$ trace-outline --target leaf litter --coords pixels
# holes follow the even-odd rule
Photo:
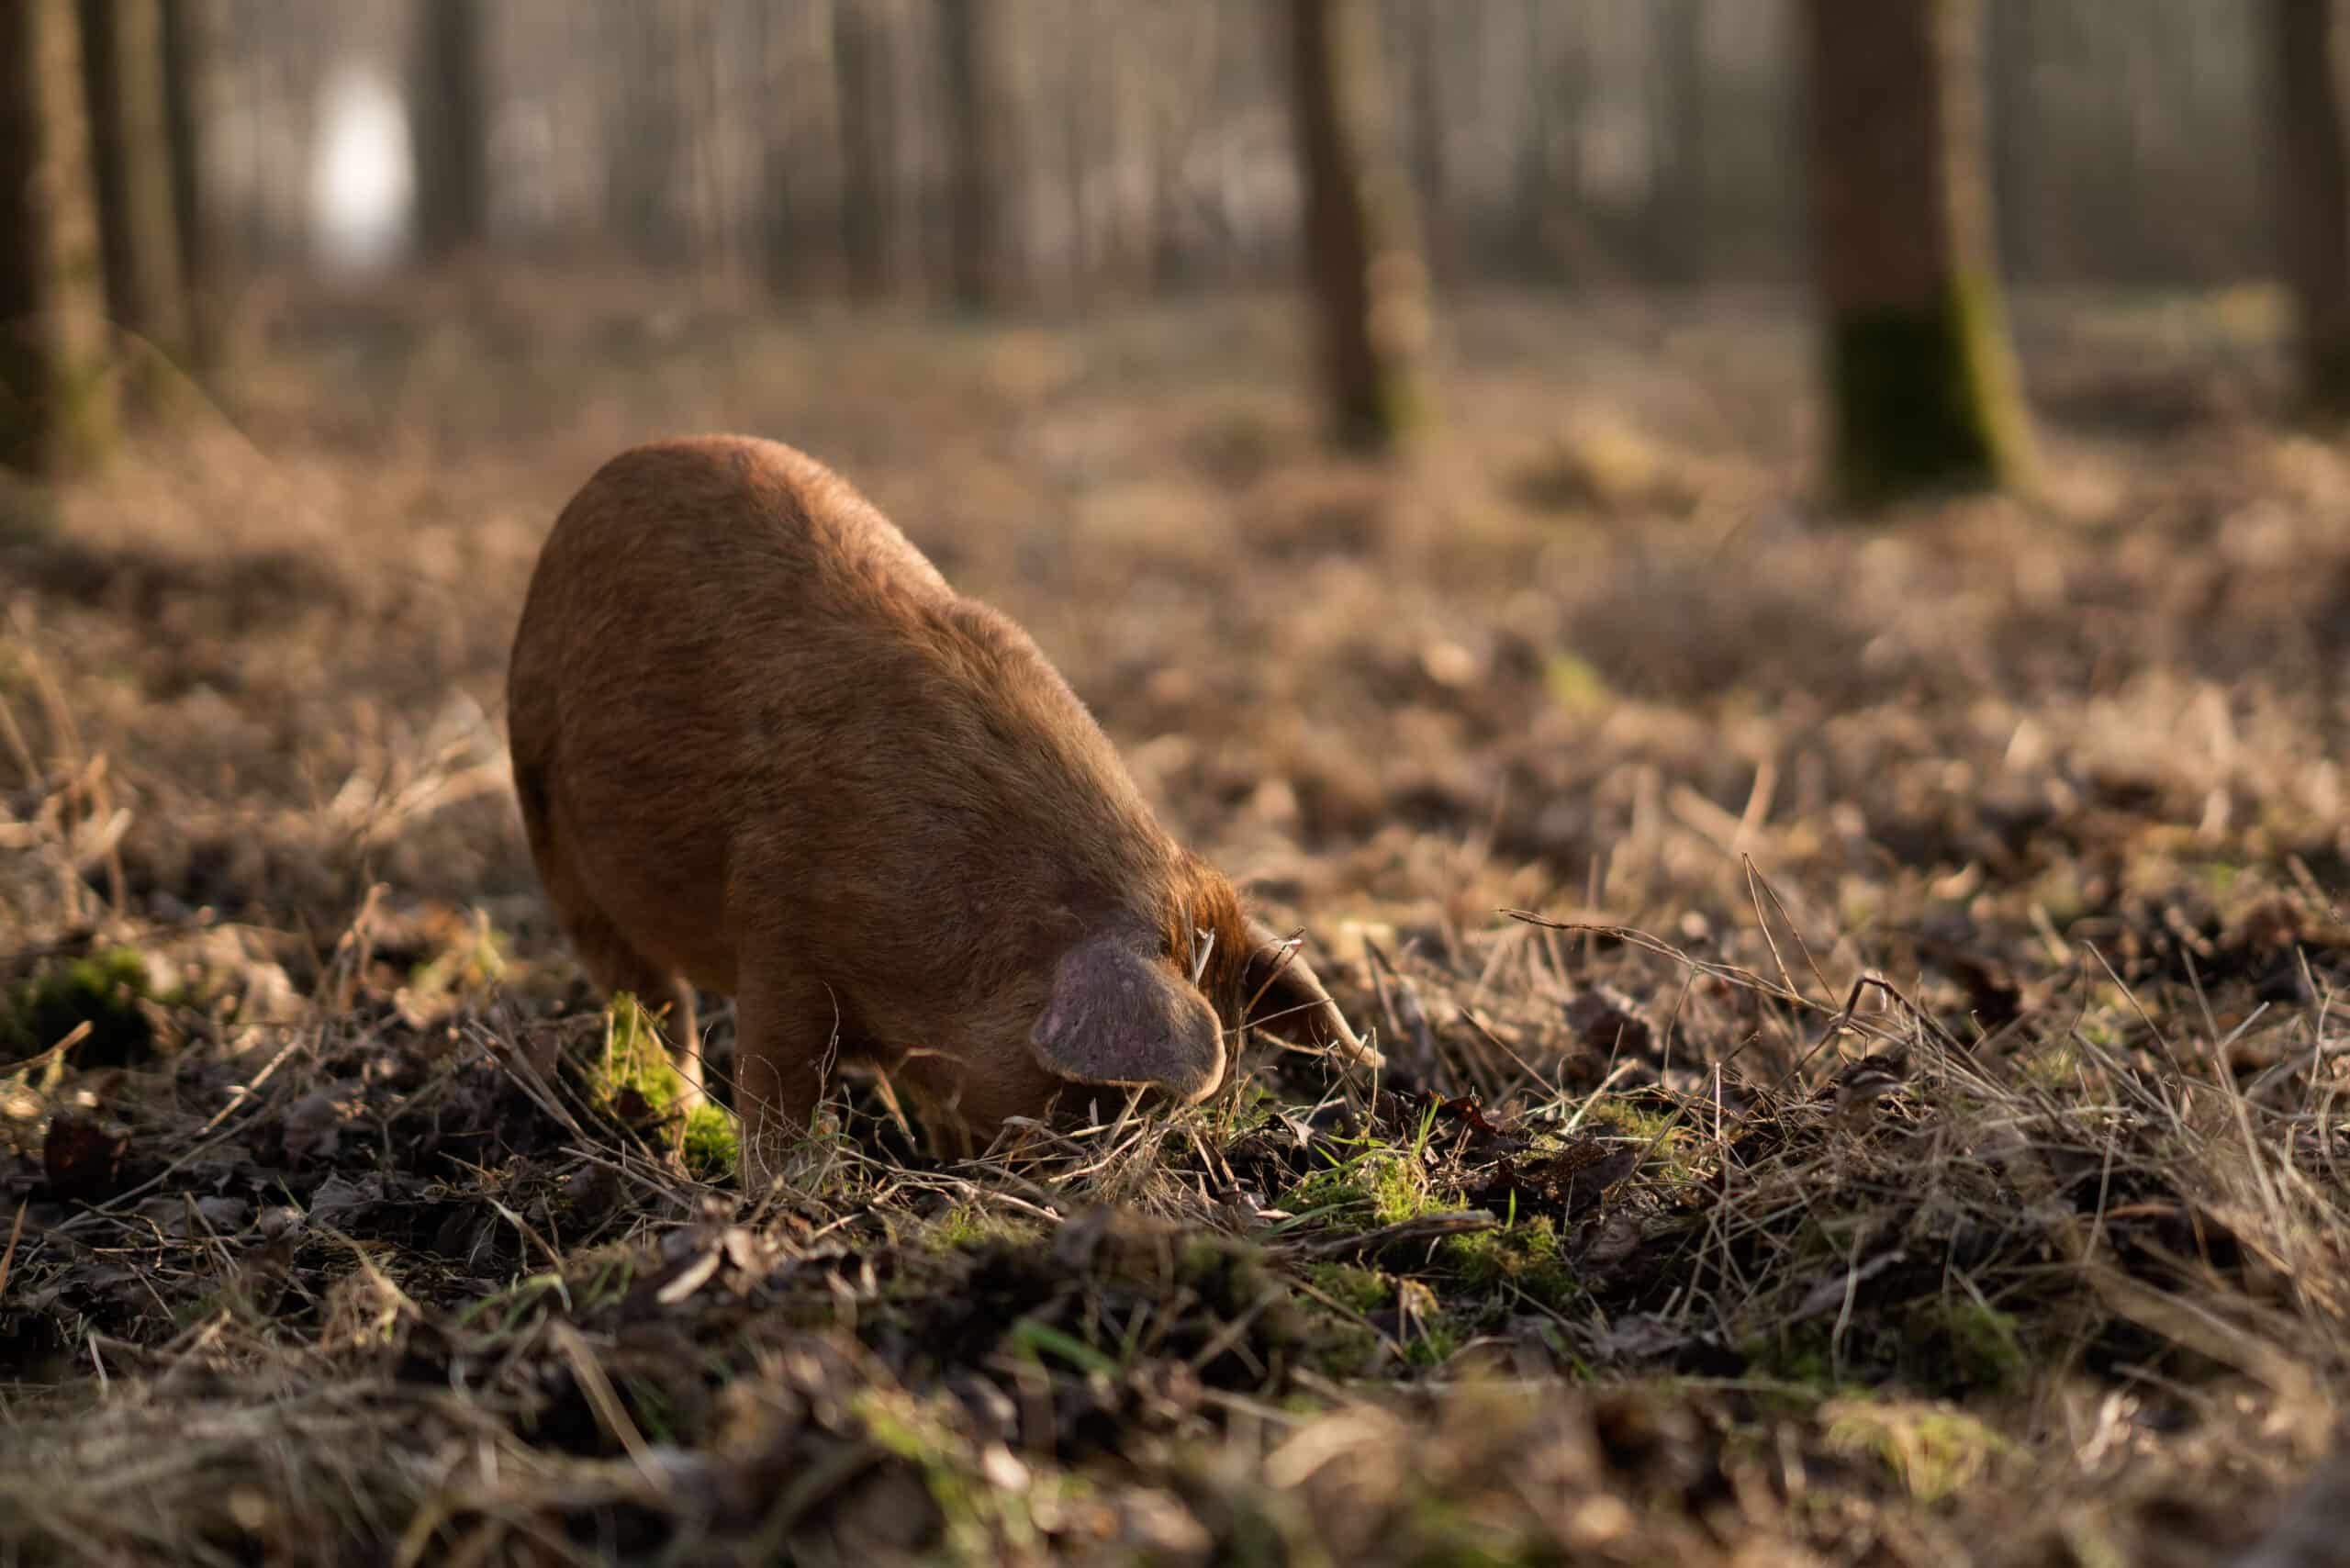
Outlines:
[[[594,321],[635,297],[572,292],[578,322],[490,285],[463,306],[515,323],[609,406],[509,399],[425,299],[389,290],[372,307],[415,353],[379,386],[394,460],[315,413],[332,346],[292,336],[233,410],[262,450],[198,427],[62,500],[58,531],[6,543],[17,602],[0,656],[12,772],[0,775],[0,1562],[2215,1562],[2320,1507],[2344,1385],[2344,1030],[2350,547],[2323,520],[2350,492],[2350,463],[2247,420],[2126,455],[2057,430],[2051,459],[2075,500],[1924,507],[1870,533],[1800,515],[1782,350],[1729,330],[1657,356],[1604,317],[1480,306],[1463,333],[1558,346],[1574,378],[1515,354],[1455,368],[1458,428],[1409,472],[1341,470],[1258,396],[1230,339],[1140,322],[1101,329],[1164,370],[1149,386],[998,374],[1037,340],[1010,333],[945,373],[921,327],[744,326],[740,368],[634,387],[593,360]],[[848,467],[963,581],[1027,619],[1111,726],[1169,817],[1315,939],[1317,965],[1391,1060],[1383,1081],[1275,1052],[1220,1102],[1178,1114],[1119,1102],[961,1163],[925,1156],[881,1083],[852,1082],[793,1190],[736,1191],[721,1126],[689,1134],[547,927],[505,803],[491,696],[546,502],[624,439],[679,421],[782,430]],[[1610,387],[1660,453],[1738,431],[1663,501],[1521,499],[1579,386]],[[1185,521],[1058,549],[1097,486],[1147,480]],[[1241,421],[1264,461],[1238,475],[1162,436]],[[792,367],[854,348],[870,384],[815,395]],[[1694,368],[1704,355],[1715,422],[1676,426]],[[896,464],[879,432],[912,423],[937,449]],[[1150,583],[1151,615],[1086,613]],[[722,1085],[732,1025],[720,1008],[709,1046]],[[1089,467],[1044,437],[1083,428]]]

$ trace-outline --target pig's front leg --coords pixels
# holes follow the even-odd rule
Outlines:
[[[804,1163],[796,1157],[806,1149],[814,1112],[830,1082],[844,1023],[833,992],[821,982],[788,973],[764,973],[746,965],[736,996],[736,1107],[740,1121],[740,1176],[743,1192],[753,1198],[764,1197],[778,1181],[790,1185],[793,1170]]]

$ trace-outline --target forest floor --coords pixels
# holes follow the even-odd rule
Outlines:
[[[0,1562],[734,1562],[2214,1563],[2288,1515],[2350,1399],[2350,455],[2279,420],[2273,313],[2262,299],[2036,302],[2020,314],[2048,475],[2040,498],[1923,505],[1860,526],[1811,502],[1805,334],[1783,302],[1465,303],[1447,318],[1444,428],[1413,462],[1375,470],[1319,449],[1292,316],[1276,299],[985,330],[825,314],[792,319],[593,280],[501,278],[352,294],[292,292],[258,308],[216,407],[187,398],[106,477],[0,503]],[[745,1205],[717,1138],[688,1139],[554,934],[520,841],[502,753],[502,664],[535,547],[563,500],[629,441],[711,428],[789,439],[864,487],[959,585],[1022,618],[1095,709],[1168,821],[1291,926],[1390,1066],[1379,1083],[1288,1056],[1192,1112],[1120,1109],[974,1163],[933,1161],[860,1084],[808,1190]]]

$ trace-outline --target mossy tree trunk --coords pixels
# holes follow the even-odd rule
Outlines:
[[[182,277],[181,293],[187,317],[187,352],[199,366],[216,364],[219,353],[220,234],[207,195],[206,131],[218,111],[218,76],[222,22],[219,0],[163,0],[163,81],[173,207]]]
[[[2336,420],[2350,416],[2350,155],[2345,155],[2333,0],[2268,0],[2277,146],[2275,202],[2279,261],[2298,313],[2302,397],[2312,413]]]
[[[1336,440],[1349,449],[1379,454],[1397,446],[1431,412],[1418,362],[1427,332],[1427,274],[1417,245],[1407,185],[1386,146],[1376,13],[1370,0],[1288,0],[1292,117],[1304,188],[1305,259],[1318,319],[1322,374]]]
[[[75,0],[8,0],[0,6],[0,464],[47,475],[95,464],[113,445],[118,422],[105,316],[103,266],[93,197]]]
[[[2025,479],[2031,465],[2030,435],[1998,281],[1984,164],[1975,0],[1805,0],[1804,18],[1809,50],[1807,108],[1814,261],[1823,318],[1828,421],[1836,484],[1846,498],[1867,504],[1920,492],[1998,487]]]
[[[182,361],[187,353],[188,319],[173,194],[164,73],[163,20],[160,0],[82,0],[80,13],[91,157],[108,313],[112,320],[172,362]]]
[[[420,0],[413,54],[410,131],[415,174],[416,242],[420,255],[441,261],[481,246],[487,237],[489,196],[487,16],[480,0]]]

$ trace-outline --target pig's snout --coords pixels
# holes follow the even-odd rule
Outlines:
[[[1226,1058],[1220,1022],[1204,996],[1140,940],[1113,935],[1092,937],[1070,948],[1057,964],[1050,995],[1029,1038],[1033,1055],[1049,1072],[1079,1081],[1157,1087],[1186,1103],[1213,1094],[1224,1080]]]

